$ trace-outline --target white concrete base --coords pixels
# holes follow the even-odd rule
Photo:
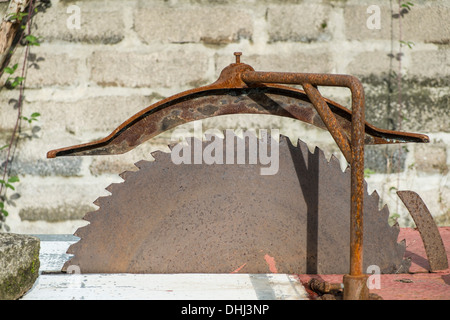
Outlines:
[[[37,235],[41,238],[40,269],[40,275],[32,289],[23,296],[22,300],[66,300],[79,299],[98,300],[102,299],[139,300],[275,300],[306,300],[308,296],[303,286],[295,276],[284,274],[148,274],[77,274],[75,269],[73,274],[59,273],[64,262],[71,257],[65,253],[71,243],[78,241],[75,237],[62,235],[57,236]]]

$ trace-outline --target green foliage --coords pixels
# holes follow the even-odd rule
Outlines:
[[[18,177],[16,176],[12,176],[14,177],[9,177],[7,181],[0,179],[0,184],[4,185],[7,188],[11,188],[9,189],[15,190],[14,186],[12,184],[20,181]]]
[[[415,5],[413,3],[408,1],[408,2],[401,4],[402,9],[403,8],[406,8],[407,10],[411,10],[411,7]]]
[[[18,177],[16,176],[12,176],[14,177],[9,177],[7,181],[0,179],[0,185],[4,185],[3,186],[12,190],[15,190],[15,188],[12,183],[16,183],[20,181]],[[7,217],[9,214],[7,210],[5,208],[5,202],[7,201],[6,197],[1,197],[0,200],[0,215],[4,217]],[[17,198],[17,196],[14,196],[14,198]]]
[[[26,36],[25,39],[26,40],[28,45],[37,46],[41,45],[40,44],[40,39],[33,35],[30,34]]]
[[[12,13],[9,15],[8,16],[8,20],[16,20],[20,22],[22,21],[25,16],[28,16],[28,13],[22,12],[18,12],[20,13],[15,14],[17,13]]]
[[[31,46],[39,46],[42,40],[31,33],[25,33],[26,29],[30,30],[31,20],[34,15],[39,12],[43,12],[52,5],[49,0],[31,0],[28,4],[28,12],[21,12],[8,15],[7,20],[19,25],[18,33],[15,35],[18,43],[27,47],[26,53],[24,57],[20,75],[17,74],[18,64],[6,66],[1,72],[8,75],[3,87],[12,90],[20,87],[19,99],[10,99],[8,103],[14,102],[14,109],[17,109],[17,120],[23,120],[31,124],[39,119],[40,113],[34,112],[29,116],[22,116],[22,110],[21,101],[23,101],[23,93],[25,85],[25,78],[26,70],[29,66],[27,62],[30,55],[28,48]],[[15,191],[15,183],[19,182],[18,176],[9,176],[7,169],[9,163],[13,157],[10,156],[10,151],[14,152],[14,146],[18,139],[24,137],[29,138],[36,137],[35,133],[39,131],[40,127],[33,125],[31,129],[32,135],[27,135],[20,131],[20,122],[17,121],[9,144],[0,146],[0,151],[7,149],[6,158],[2,166],[2,173],[0,181],[0,232],[2,228],[8,229],[7,225],[3,223],[8,215],[7,206],[15,205],[14,200],[20,198],[20,194],[14,193],[11,195],[7,195],[8,190]],[[15,53],[15,45],[9,49],[9,58]]]
[[[411,48],[412,50],[412,48],[415,44],[414,42],[410,41],[406,41],[400,40],[402,41],[399,41],[402,46],[408,46],[410,50]]]
[[[13,89],[22,84],[22,82],[26,79],[23,77],[19,76],[13,77],[11,76],[7,78],[6,82],[6,86],[11,89]],[[17,69],[18,68],[18,64],[16,63],[14,66],[10,67],[5,67],[4,72],[8,74],[13,75]]]
[[[37,119],[40,115],[40,113],[36,112],[35,112],[31,114],[30,117],[21,116],[23,117],[21,118],[31,124],[34,121],[38,121],[38,119]]]
[[[364,178],[368,178],[373,174],[376,172],[368,168],[365,169],[364,170]]]
[[[392,216],[391,214],[388,220],[389,225],[395,225],[400,217],[401,216],[397,213],[393,213]]]
[[[17,62],[13,67],[5,67],[4,72],[5,72],[12,75],[16,70],[18,66]]]

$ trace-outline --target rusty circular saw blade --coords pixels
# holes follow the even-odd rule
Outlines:
[[[264,273],[275,272],[293,274],[311,273],[336,274],[348,273],[350,250],[349,246],[350,212],[350,169],[342,171],[339,161],[333,155],[329,161],[318,147],[312,154],[305,143],[299,140],[295,147],[287,137],[280,136],[278,146],[279,157],[277,174],[261,175],[261,168],[268,167],[267,162],[236,164],[238,138],[226,136],[222,138],[215,137],[209,141],[199,142],[201,153],[213,141],[219,141],[227,153],[231,138],[234,143],[234,164],[227,162],[224,154],[224,164],[174,164],[170,153],[160,152],[153,153],[154,161],[141,161],[135,164],[139,170],[122,174],[123,182],[110,185],[107,189],[112,195],[97,199],[98,210],[87,214],[84,219],[91,223],[78,229],[75,235],[82,239],[69,248],[68,253],[75,255],[63,266],[63,272],[71,265],[77,265],[83,273]],[[383,273],[408,272],[410,261],[403,259],[406,244],[397,242],[399,229],[388,225],[389,212],[386,206],[380,211],[378,194],[368,195],[366,190],[364,200],[364,266],[377,265]],[[188,139],[191,150],[191,159],[194,159],[195,139]],[[248,153],[250,140],[246,140],[246,150]]]

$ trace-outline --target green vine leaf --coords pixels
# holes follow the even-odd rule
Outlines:
[[[7,212],[4,208],[4,202],[0,202],[0,213],[4,215],[3,216],[7,217],[9,215],[8,210]]]
[[[36,46],[40,46],[40,43],[38,38],[33,35],[28,35],[25,37],[25,41],[26,39],[28,43],[30,45]]]
[[[4,71],[7,73],[12,75],[16,70],[18,66],[17,62],[13,67],[5,67]]]

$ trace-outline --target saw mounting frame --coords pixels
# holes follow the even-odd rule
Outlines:
[[[234,52],[236,61],[223,70],[218,80],[212,84],[186,91],[160,101],[139,112],[124,122],[106,138],[97,141],[49,151],[47,157],[120,154],[130,150],[147,140],[167,130],[191,121],[228,114],[269,114],[293,118],[316,126],[329,131],[351,168],[350,245],[350,259],[349,274],[344,276],[344,299],[368,299],[367,276],[363,272],[363,218],[364,186],[364,144],[386,144],[411,142],[426,143],[430,141],[426,135],[386,130],[374,127],[365,121],[365,101],[363,85],[358,78],[350,75],[280,72],[257,72],[250,66],[240,62],[241,52]],[[212,101],[216,93],[232,94],[237,90],[254,90],[272,90],[284,96],[296,96],[301,95],[312,104],[315,110],[299,110],[294,107],[281,110],[264,109],[244,104],[230,106],[222,105],[213,109],[195,105],[194,97],[211,97]],[[318,86],[344,87],[351,90],[351,111],[330,100],[324,98],[318,90]],[[185,104],[183,109],[170,109],[181,101]],[[286,85],[301,85],[302,90]]]

